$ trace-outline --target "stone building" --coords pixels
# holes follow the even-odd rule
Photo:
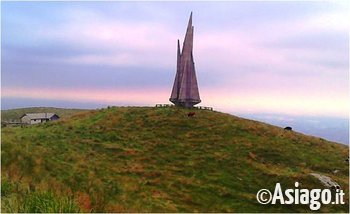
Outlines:
[[[53,120],[58,120],[59,118],[59,116],[57,114],[53,113],[29,113],[22,115],[20,118],[22,124],[36,124],[45,122]]]

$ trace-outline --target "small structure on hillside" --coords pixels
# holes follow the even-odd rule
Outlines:
[[[60,118],[57,114],[53,113],[29,113],[22,115],[20,118],[22,124],[35,124],[42,123],[53,120],[57,120]]]

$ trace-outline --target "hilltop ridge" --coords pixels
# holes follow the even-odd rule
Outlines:
[[[262,212],[310,212],[308,205],[261,205],[256,200],[256,194],[261,188],[273,189],[276,182],[280,182],[285,188],[294,186],[294,182],[298,181],[306,188],[324,188],[320,182],[309,173],[317,173],[331,177],[345,190],[345,201],[348,201],[349,174],[348,163],[344,162],[348,155],[348,146],[305,135],[260,122],[245,119],[219,112],[203,110],[189,110],[181,108],[113,107],[106,109],[84,111],[56,121],[24,128],[18,127],[7,127],[2,129],[2,212],[34,211],[15,205],[15,199],[25,205],[34,195],[38,197],[48,191],[56,201],[70,200],[72,211],[97,212]],[[319,212],[349,212],[348,203],[344,205],[323,205]],[[196,112],[195,117],[187,117],[189,111]]]

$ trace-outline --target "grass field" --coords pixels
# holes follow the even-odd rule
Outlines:
[[[186,117],[189,110],[179,108],[113,107],[113,108],[81,112],[54,122],[26,127],[6,127],[2,129],[2,165],[1,178],[2,212],[234,212],[310,212],[308,205],[260,205],[256,199],[256,193],[263,188],[273,190],[276,182],[280,182],[283,188],[293,188],[296,181],[300,182],[302,188],[323,188],[322,184],[308,173],[316,172],[331,177],[346,191],[346,205],[324,205],[318,212],[349,212],[348,204],[349,172],[348,164],[345,160],[348,156],[348,146],[330,142],[322,139],[284,130],[274,126],[233,116],[215,111],[195,110],[197,116],[193,118]],[[335,169],[339,170],[337,174],[332,173]]]

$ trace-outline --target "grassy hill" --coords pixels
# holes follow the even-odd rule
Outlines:
[[[1,110],[1,121],[19,121],[19,119],[23,114],[28,113],[55,113],[61,117],[62,118],[69,117],[79,112],[88,111],[84,109],[66,109],[62,108],[46,107],[33,107],[31,108],[22,108],[5,110]]]
[[[217,112],[202,110],[190,110],[196,112],[196,117],[192,118],[187,117],[188,110],[179,108],[115,107],[113,108],[84,112],[53,122],[23,128],[19,127],[7,127],[2,129],[2,190],[2,212],[51,212],[216,212],[310,212],[308,205],[260,205],[256,199],[256,193],[263,188],[273,190],[276,182],[281,183],[283,188],[293,188],[296,181],[300,182],[302,188],[324,188],[318,179],[308,174],[314,172],[329,176],[341,185],[346,193],[345,201],[348,201],[349,177],[348,163],[344,160],[349,156],[347,146],[294,132],[286,131],[278,127]],[[319,212],[349,212],[348,203],[344,205],[323,205]],[[339,170],[336,174],[332,173],[335,169]]]

